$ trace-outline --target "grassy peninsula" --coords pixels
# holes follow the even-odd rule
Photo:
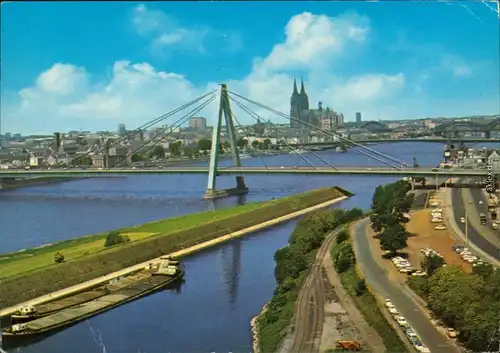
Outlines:
[[[120,229],[119,234],[129,239],[127,242],[109,247],[104,246],[107,233],[96,234],[60,242],[42,247],[8,254],[0,255],[0,277],[2,284],[0,291],[0,308],[79,283],[137,264],[167,253],[171,253],[249,227],[350,194],[341,188],[334,187],[314,190],[284,198],[229,208],[166,219],[129,228]],[[63,254],[65,261],[61,263],[54,263],[54,255],[57,253]]]

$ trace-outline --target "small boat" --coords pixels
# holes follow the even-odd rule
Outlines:
[[[2,336],[5,341],[32,337],[67,327],[91,317],[112,309],[116,307],[152,293],[178,281],[183,278],[185,272],[179,262],[169,257],[163,257],[156,263],[150,265],[145,269],[149,271],[149,276],[115,292],[87,302],[61,310],[53,314],[24,323],[18,323],[6,328],[2,332]]]
[[[240,153],[239,156],[240,159],[248,159],[253,157],[250,154],[246,153]]]
[[[303,149],[296,149],[291,151],[290,150],[289,154],[299,154],[311,152],[309,150]]]

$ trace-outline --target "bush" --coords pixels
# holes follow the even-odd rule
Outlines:
[[[63,256],[60,252],[56,252],[54,256],[54,262],[56,263],[60,263],[64,262],[64,254]]]
[[[342,243],[348,239],[349,239],[349,233],[348,229],[343,228],[337,235],[336,238],[337,245],[338,244]]]
[[[335,269],[340,273],[345,272],[355,262],[355,258],[351,243],[347,242],[340,243],[336,248],[333,254],[333,261]]]
[[[111,231],[113,232],[109,232],[106,238],[104,246],[108,247],[116,245],[127,242],[130,240],[128,236],[120,234],[119,231]]]
[[[363,295],[366,292],[367,288],[366,284],[364,279],[361,279],[357,281],[355,289],[356,295],[359,296]]]

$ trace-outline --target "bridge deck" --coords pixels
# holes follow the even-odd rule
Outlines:
[[[435,170],[435,168],[410,168],[398,169],[387,167],[338,167],[334,169],[330,167],[293,167],[276,166],[272,167],[227,167],[218,169],[218,174],[324,174],[379,175],[424,176],[486,176],[488,170],[484,169],[443,169]],[[44,170],[16,170],[0,171],[0,178],[15,177],[19,178],[24,177],[45,176],[43,177],[81,176],[91,177],[102,176],[112,176],[146,174],[171,174],[208,173],[208,167],[171,167],[160,169],[116,169],[98,170],[94,169]]]

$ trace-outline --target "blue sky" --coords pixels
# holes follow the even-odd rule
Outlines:
[[[287,113],[294,75],[304,77],[311,105],[316,106],[318,101],[343,113],[347,120],[354,120],[355,111],[361,111],[365,120],[370,120],[499,113],[499,25],[494,3],[388,2],[287,2],[283,3],[261,2],[108,3],[100,2],[2,3],[1,94],[2,131],[33,133],[74,130],[114,129],[122,121],[132,128],[187,102],[215,87],[217,83],[227,82],[231,90]],[[202,114],[213,122],[217,105],[213,104]],[[250,123],[254,120],[238,111],[239,122]],[[264,117],[277,122],[285,122],[282,118],[263,113]]]

